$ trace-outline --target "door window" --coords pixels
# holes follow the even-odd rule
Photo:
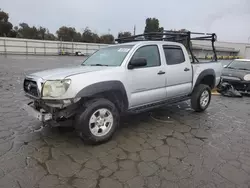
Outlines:
[[[174,46],[163,46],[164,51],[167,64],[169,65],[173,65],[178,64],[185,62],[185,57],[181,48],[182,47]]]
[[[147,65],[144,67],[152,67],[159,66],[161,65],[159,52],[158,47],[159,46],[154,45],[150,45],[148,46],[144,46],[138,49],[134,54],[132,58],[132,59],[135,58],[145,58],[147,61]],[[143,68],[142,66],[141,68]]]

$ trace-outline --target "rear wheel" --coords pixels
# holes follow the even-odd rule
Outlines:
[[[76,128],[80,136],[84,141],[88,143],[95,144],[101,143],[110,140],[113,135],[119,124],[119,113],[115,105],[110,101],[106,99],[101,98],[99,99],[94,99],[90,101],[87,102],[84,106],[83,111],[79,113],[76,117]]]
[[[209,86],[202,84],[200,84],[194,88],[194,90],[192,94],[191,101],[191,105],[193,109],[197,112],[201,112],[206,110],[210,103],[211,99],[211,88]]]

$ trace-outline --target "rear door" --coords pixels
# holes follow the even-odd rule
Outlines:
[[[184,48],[184,46],[172,45],[163,45],[163,49],[167,66],[166,67],[166,85],[167,99],[184,96],[189,94],[191,92],[192,86],[192,67],[190,61],[189,56],[187,52]]]

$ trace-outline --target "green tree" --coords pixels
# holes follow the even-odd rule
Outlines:
[[[76,31],[76,33],[75,33],[73,41],[76,42],[81,42],[82,38],[82,37],[81,33]]]
[[[38,34],[38,39],[40,39],[44,40],[46,35],[47,29],[43,27],[40,26],[37,30]]]
[[[163,32],[164,30],[164,28],[162,27],[160,27],[159,20],[156,18],[147,18],[145,23],[146,23],[144,31],[144,33],[159,32]],[[159,38],[160,37],[162,36],[157,36],[156,34],[152,34],[149,36],[144,37],[147,39],[151,39],[155,37]]]
[[[44,38],[46,40],[56,40],[57,39],[55,35],[51,33],[50,33],[48,29],[46,29],[46,32]]]
[[[97,33],[93,33],[92,36],[93,37],[93,41],[91,42],[96,43],[100,43],[101,41],[99,35]]]
[[[9,21],[8,22],[9,17],[8,13],[5,12],[0,9],[0,36],[8,36],[12,30],[13,26]]]
[[[34,27],[30,27],[27,23],[20,23],[19,25],[17,36],[19,38],[35,39],[39,39],[39,35],[38,30],[37,28],[33,26]]]
[[[155,18],[147,18],[146,21],[146,27],[145,25],[144,33],[155,32],[163,32],[164,28],[162,27],[160,27],[159,20]]]
[[[128,37],[132,36],[131,32],[127,31],[123,32],[119,32],[118,34],[118,38]]]
[[[51,33],[50,33],[48,29],[44,27],[40,26],[41,27],[37,28],[34,26],[30,27],[27,23],[20,23],[19,25],[19,29],[16,25],[14,28],[15,33],[16,31],[16,37],[21,38],[33,39],[46,40],[54,40],[57,38]]]
[[[103,34],[105,35],[101,35],[100,38],[100,42],[106,44],[113,44],[114,42],[114,36],[110,34]]]
[[[7,37],[16,38],[17,36],[17,32],[15,30],[11,30],[8,34]]]
[[[82,42],[93,43],[100,43],[100,37],[98,36],[99,35],[93,32],[87,27],[83,30],[85,31],[82,33],[82,40],[81,40]]]
[[[58,39],[64,41],[72,41],[76,42],[80,41],[81,37],[80,38],[81,34],[77,32],[75,28],[71,27],[70,27],[63,26],[59,28],[56,33],[57,33]]]

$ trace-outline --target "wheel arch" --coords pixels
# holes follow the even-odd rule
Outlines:
[[[84,88],[77,93],[76,98],[93,98],[100,97],[105,98],[109,100],[115,104],[118,108],[120,112],[123,112],[127,110],[128,108],[128,99],[126,91],[124,86],[122,82],[118,81],[103,81],[105,82],[100,82],[92,84]]]
[[[200,84],[204,84],[209,86],[212,90],[215,87],[216,83],[216,78],[215,71],[212,69],[207,69],[201,72],[196,80],[194,87],[195,85],[195,87]]]

